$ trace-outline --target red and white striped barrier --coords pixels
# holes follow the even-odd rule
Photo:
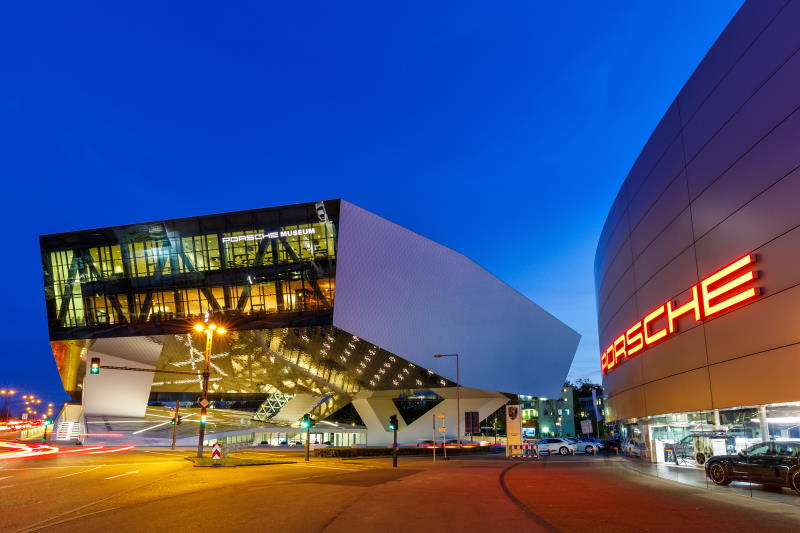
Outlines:
[[[222,457],[222,450],[221,445],[219,442],[215,442],[212,447],[211,456],[212,460],[220,460]]]
[[[515,458],[538,458],[538,444],[520,444],[518,445],[509,445],[507,449],[508,457]]]

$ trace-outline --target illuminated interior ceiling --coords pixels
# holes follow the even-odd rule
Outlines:
[[[455,385],[451,381],[332,326],[234,331],[214,342],[209,392],[230,395],[241,393],[262,393],[266,396],[280,394],[309,394],[336,397],[348,397],[361,390],[386,390],[442,387]],[[170,370],[201,371],[203,359],[203,340],[199,335],[182,334],[153,337],[164,346],[157,367]],[[201,391],[201,377],[157,372],[154,377],[152,391],[181,393]],[[329,408],[340,405],[340,401],[332,401]]]

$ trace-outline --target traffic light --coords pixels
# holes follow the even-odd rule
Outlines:
[[[313,422],[310,415],[309,414],[305,414],[302,419],[301,422],[301,427],[304,429],[311,429],[313,426]]]
[[[393,431],[395,431],[399,428],[397,415],[396,414],[392,414],[389,418],[389,429]]]
[[[96,358],[91,358],[90,367],[90,374],[99,374],[100,370],[100,358],[94,357]]]
[[[206,414],[202,414],[200,420],[200,424],[205,425],[207,422],[207,416]]]

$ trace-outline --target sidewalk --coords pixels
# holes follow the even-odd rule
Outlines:
[[[800,495],[791,489],[787,488],[765,486],[760,484],[736,481],[727,486],[718,486],[706,478],[704,468],[691,465],[678,465],[667,463],[654,463],[633,458],[619,457],[619,463],[627,468],[635,470],[643,474],[721,493],[727,493],[740,496],[759,499],[776,503],[781,503],[800,507]]]

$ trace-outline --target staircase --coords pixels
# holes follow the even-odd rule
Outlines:
[[[53,439],[57,441],[64,441],[77,440],[81,438],[82,431],[80,422],[68,422],[62,421],[58,423]]]
[[[83,414],[83,407],[79,404],[65,404],[56,419],[56,428],[51,439],[57,441],[82,440],[83,434],[86,433],[85,428]]]

